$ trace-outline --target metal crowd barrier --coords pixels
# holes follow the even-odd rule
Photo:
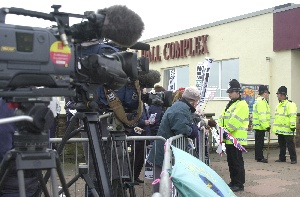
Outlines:
[[[87,143],[89,142],[88,138],[72,138],[68,140],[67,144],[75,143],[75,153],[73,161],[71,162],[66,161],[65,151],[64,150],[61,156],[62,169],[64,172],[65,178],[67,183],[72,179],[78,175],[80,166],[83,166],[83,163],[78,162],[78,154],[80,146],[79,143]],[[158,140],[167,141],[163,137],[157,136],[126,136],[126,142],[132,142],[132,146],[128,147],[128,153],[131,154],[132,152],[134,163],[135,161],[135,153],[132,151],[135,149],[135,145],[137,141],[144,141],[144,155],[147,156],[152,145],[147,145],[146,141],[153,141]],[[150,176],[148,175],[146,180],[146,162],[144,162],[142,171],[140,175],[145,180],[144,184],[142,184],[135,186],[135,191],[136,189],[137,195],[135,196],[151,196],[152,192],[152,187],[153,177],[150,171]],[[69,188],[70,193],[72,197],[80,196],[81,197],[85,195],[85,182],[83,179],[79,179],[73,183]],[[53,143],[61,143],[63,138],[50,138],[50,148]],[[89,157],[84,165],[89,167]],[[152,166],[148,166],[148,170],[151,169],[153,170]],[[101,140],[107,141],[106,136]],[[123,160],[121,159],[121,168],[124,166],[122,164]],[[50,182],[48,183],[50,188],[52,187]],[[123,154],[121,158],[126,158]],[[132,171],[134,174],[134,169],[132,166]],[[60,197],[64,197],[63,193]],[[112,165],[107,167],[112,168]],[[113,151],[112,147],[110,151]],[[112,180],[112,177],[109,178]],[[121,169],[122,173],[123,170]]]
[[[83,147],[78,145],[89,142],[88,138],[72,138],[68,140],[67,144],[75,143],[75,153],[74,158],[72,162],[66,160],[65,152],[64,150],[61,156],[62,169],[64,172],[67,183],[72,179],[78,175],[80,166],[89,166],[89,158],[87,159],[87,163],[84,165],[79,162],[78,155],[79,149]],[[201,130],[199,143],[193,142],[194,146],[198,145],[198,147],[193,147],[191,143],[187,139],[181,135],[168,139],[169,143],[171,143],[177,147],[188,152],[203,161],[205,160],[205,154],[204,149],[205,143],[204,139],[205,135]],[[139,185],[134,186],[136,192],[136,196],[152,196],[152,187],[154,167],[149,165],[144,162],[142,171],[139,177],[143,177],[144,183]],[[148,154],[151,149],[152,145],[145,142],[153,141],[153,144],[157,142],[154,140],[161,140],[164,142],[168,141],[162,137],[158,136],[126,136],[126,143],[131,142],[131,146],[128,147],[128,153],[133,156],[133,163],[135,163],[135,158],[136,156],[134,151],[135,149],[136,142],[140,141],[144,141],[144,149],[145,161]],[[84,196],[85,190],[85,181],[82,179],[78,179],[68,188],[72,196]],[[164,163],[164,169],[170,168],[172,164],[171,159],[172,154],[169,146],[166,146],[165,158]],[[168,181],[170,179],[165,177],[168,174],[162,174],[161,181],[161,192],[169,189],[163,189],[168,187],[168,183],[164,184],[164,180]],[[50,138],[50,143],[61,143],[62,138]],[[107,141],[107,138],[103,138],[102,141]],[[169,195],[163,193],[163,196],[169,196]],[[132,166],[132,171],[134,174],[134,169]],[[121,159],[121,167],[123,166]]]
[[[181,134],[175,136],[168,139],[167,140],[165,144],[165,152],[160,182],[159,193],[155,193],[151,196],[154,197],[162,197],[179,196],[176,192],[176,190],[172,185],[170,176],[168,170],[171,169],[174,164],[174,160],[171,148],[171,144],[172,145],[191,154],[199,159],[209,165],[209,162],[206,160],[209,160],[208,155],[205,155],[205,146],[209,146],[210,145],[205,143],[205,139],[206,137],[204,129],[200,129],[202,130],[199,130],[199,143],[196,142],[197,140],[194,141],[194,144],[199,144],[197,145],[199,146],[194,149],[191,148],[189,139]],[[209,147],[207,147],[207,150],[209,150]]]

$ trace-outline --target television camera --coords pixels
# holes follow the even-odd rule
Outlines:
[[[144,28],[144,24],[139,16],[125,6],[118,5],[92,12],[87,12],[83,15],[61,12],[59,11],[60,5],[52,5],[54,11],[49,14],[20,8],[0,8],[0,97],[17,105],[19,115],[25,115],[33,117],[31,123],[18,123],[19,140],[18,147],[23,151],[45,151],[47,137],[43,133],[50,128],[53,117],[49,115],[50,111],[47,107],[52,96],[76,97],[78,111],[85,113],[84,120],[84,126],[87,131],[91,145],[93,161],[96,171],[98,186],[102,190],[101,196],[109,196],[113,193],[107,175],[107,169],[103,165],[104,158],[102,145],[100,141],[102,135],[98,131],[98,116],[95,112],[98,106],[99,94],[99,87],[103,86],[105,93],[108,93],[107,99],[111,91],[122,88],[128,84],[135,82],[143,75],[149,73],[149,63],[147,58],[137,58],[137,53],[127,51],[128,48],[136,50],[149,50],[150,46],[146,44],[137,42]],[[5,24],[6,14],[13,14],[34,17],[55,22],[56,24],[50,28],[44,28]],[[69,26],[69,17],[81,18],[83,22]],[[94,49],[100,48],[104,45],[108,46],[106,53],[95,52]],[[34,136],[35,141],[30,141],[30,150],[25,140]],[[94,40],[97,45],[85,46],[85,44]]]

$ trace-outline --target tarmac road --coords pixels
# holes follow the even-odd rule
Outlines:
[[[279,152],[279,148],[271,148],[269,156],[268,163],[264,163],[258,162],[254,159],[254,149],[249,149],[247,153],[243,153],[243,155],[245,166],[246,182],[244,186],[245,187],[244,191],[234,193],[240,197],[258,197],[262,196],[275,197],[295,197],[300,196],[300,159],[297,164],[291,164],[288,156],[286,163],[279,163],[274,161],[278,159]],[[215,171],[223,178],[226,183],[230,183],[229,172],[225,153],[222,157],[215,153],[210,153],[210,167]],[[297,148],[296,150],[298,157],[300,154],[300,148]],[[264,152],[265,159],[267,155],[266,150]]]
[[[297,164],[290,164],[290,160],[287,156],[287,162],[283,163],[279,163],[275,162],[279,154],[279,148],[278,147],[270,149],[269,162],[265,163],[257,162],[254,158],[254,149],[247,148],[248,152],[243,154],[245,164],[246,182],[244,191],[234,193],[239,197],[261,197],[265,196],[272,197],[300,197],[300,159]],[[225,153],[222,157],[213,150],[210,154],[210,167],[223,178],[227,184],[229,181],[229,172]],[[138,197],[151,197],[152,184],[152,180],[144,179],[145,183],[135,187],[136,195]],[[70,188],[71,196],[77,196],[82,197],[84,193],[84,182],[79,179],[78,184]],[[66,166],[64,170],[66,179],[69,180],[73,178],[75,173],[74,170]],[[296,149],[298,157],[300,154],[300,148]],[[141,173],[140,179],[143,179],[143,173]],[[265,150],[264,154],[265,158],[267,154]]]

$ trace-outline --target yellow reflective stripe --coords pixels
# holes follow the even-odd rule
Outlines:
[[[257,113],[260,115],[268,114],[265,112],[259,112],[261,113]]]
[[[246,142],[248,140],[245,138],[235,138],[240,142]]]
[[[245,121],[239,117],[240,116],[235,115],[233,116],[231,116],[241,122]]]
[[[286,131],[276,130],[277,135],[278,134],[287,135],[293,135],[293,132],[291,131]]]
[[[239,130],[242,130],[247,131],[248,129],[248,127],[240,127]]]
[[[237,130],[237,127],[233,126],[232,124],[228,122],[227,125],[234,130]]]
[[[283,128],[290,128],[290,126],[279,124],[273,124],[273,126],[275,126]]]

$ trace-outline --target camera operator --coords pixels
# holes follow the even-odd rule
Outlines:
[[[1,167],[4,161],[6,152],[13,149],[13,139],[16,128],[13,124],[0,124],[0,157]],[[13,163],[10,171],[7,175],[5,181],[2,183],[4,184],[0,189],[0,197],[19,197],[19,186],[18,181],[17,172],[15,168],[15,163]],[[26,197],[36,197],[41,195],[37,194],[39,185],[39,184],[35,170],[24,170],[24,176],[26,192]],[[14,116],[14,109],[8,107],[8,104],[0,97],[0,118],[6,118]]]
[[[156,114],[154,122],[150,124],[151,136],[156,136],[158,131],[159,126],[164,112],[164,106],[163,108],[164,101],[161,99],[157,97],[158,98],[153,99],[153,103],[149,106],[149,115],[154,114]],[[155,93],[164,92],[165,90],[162,86],[158,85],[157,85],[154,87]]]
[[[133,147],[133,151],[131,154],[131,163],[133,167],[133,171],[134,183],[135,185],[139,185],[139,183],[144,183],[144,181],[139,178],[140,174],[142,170],[145,158],[144,148],[145,144],[145,140],[138,140],[134,142],[132,140],[130,146]],[[131,128],[129,131],[128,136],[149,136],[150,134],[150,124],[148,111],[145,104],[143,104],[143,112],[141,117],[139,121],[138,122],[137,127]],[[133,119],[132,117],[129,119]]]

